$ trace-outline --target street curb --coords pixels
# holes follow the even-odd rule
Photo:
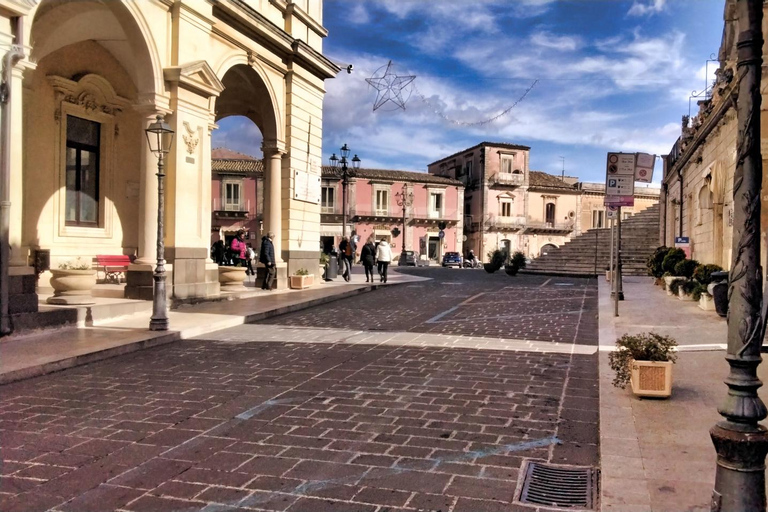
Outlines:
[[[0,374],[0,385],[45,375],[63,370],[96,362],[142,350],[172,343],[178,341],[199,336],[238,325],[243,325],[341,300],[386,287],[396,286],[409,283],[407,281],[402,283],[393,283],[385,285],[376,284],[358,288],[334,295],[327,296],[244,316],[237,320],[216,324],[209,324],[202,328],[192,328],[182,331],[175,331],[118,346],[60,360],[33,366]]]

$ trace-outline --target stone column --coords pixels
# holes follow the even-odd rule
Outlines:
[[[134,264],[152,266],[156,264],[157,251],[156,247],[157,241],[157,210],[158,204],[157,181],[156,177],[158,162],[157,156],[151,152],[145,137],[142,137],[141,152],[141,158],[142,168],[140,172],[139,216],[138,231],[138,257]],[[145,116],[143,124],[144,129],[154,122],[159,111],[144,111]]]
[[[265,178],[264,201],[264,232],[274,232],[276,238],[273,240],[276,262],[282,263],[282,216],[281,181],[282,157],[285,153],[284,144],[280,141],[265,141],[261,144],[264,157]]]

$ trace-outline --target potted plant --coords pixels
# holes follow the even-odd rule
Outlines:
[[[96,270],[91,268],[91,263],[78,257],[76,259],[60,263],[57,269],[50,269],[51,277],[50,282],[54,292],[53,297],[48,298],[47,302],[53,304],[79,304],[92,303],[91,297],[93,288],[96,284]]]
[[[674,281],[683,279],[675,273],[675,268],[681,261],[685,260],[685,253],[682,249],[676,248],[669,248],[662,261],[662,269],[667,292],[670,296],[670,286]]]
[[[493,251],[488,253],[489,263],[484,263],[484,269],[489,273],[493,273],[499,270],[504,264],[504,254],[501,250],[497,249]]]
[[[708,286],[713,280],[712,274],[716,272],[720,272],[723,270],[720,266],[712,264],[708,264],[697,267],[693,274],[693,278],[699,285],[691,296],[695,299],[699,301],[699,306],[702,310],[709,311],[715,310],[715,305],[713,296],[708,293]]]
[[[245,288],[244,283],[246,276],[247,267],[241,266],[239,262],[236,265],[232,266],[219,265],[218,269],[219,275],[219,280],[221,291],[241,291]]]
[[[507,275],[514,276],[516,275],[519,269],[525,268],[527,264],[525,256],[522,252],[518,251],[513,253],[512,257],[509,262],[509,264],[505,265],[505,271]]]
[[[616,350],[609,354],[609,364],[616,374],[612,385],[624,389],[629,382],[634,394],[638,396],[661,397],[667,397],[671,396],[672,378],[672,365],[676,360],[675,348],[678,343],[672,338],[651,332],[634,335],[626,334],[616,341]]]
[[[330,254],[321,251],[320,259],[319,260],[320,264],[324,269],[323,277],[325,281],[330,281],[337,277],[338,277],[338,264],[332,264],[336,262],[336,260],[332,258]]]
[[[294,274],[290,276],[290,287],[293,289],[303,289],[308,288],[314,284],[314,275],[309,273],[308,269],[300,268]]]
[[[692,280],[677,281],[681,284],[678,287],[678,300],[689,301],[696,300],[693,298],[693,294],[699,284]]]

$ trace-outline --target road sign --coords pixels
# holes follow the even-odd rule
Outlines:
[[[636,160],[635,154],[615,153],[608,153],[607,157],[605,198],[604,205],[609,206],[634,206],[634,187],[635,165]]]
[[[445,232],[442,230],[440,230],[438,234],[438,237],[442,240],[444,237],[445,236]]]
[[[635,171],[635,154],[615,153],[608,153],[607,164],[607,176],[628,175],[633,176]]]
[[[618,206],[607,206],[606,209],[606,218],[610,220],[610,219],[614,219],[618,218],[618,210],[619,210]]]
[[[608,176],[606,182],[606,196],[617,196],[632,195],[634,190],[634,181],[632,176],[616,175],[618,176]]]
[[[654,155],[642,153],[638,153],[637,155],[635,171],[635,181],[640,182],[650,183],[652,180],[656,156]]]
[[[675,247],[678,248],[683,249],[686,255],[686,258],[690,258],[691,254],[690,243],[689,237],[675,237]]]

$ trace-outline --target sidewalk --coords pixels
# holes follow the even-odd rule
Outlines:
[[[725,360],[726,322],[714,313],[700,310],[695,302],[684,302],[667,295],[648,278],[627,277],[624,286],[626,301],[620,302],[618,319],[614,317],[609,284],[601,279],[599,284],[600,388],[600,438],[602,469],[601,496],[601,510],[626,512],[683,510],[709,512],[711,495],[714,484],[716,454],[709,436],[709,429],[721,418],[716,409],[725,398],[727,389],[723,382],[728,372],[728,365]],[[641,399],[634,397],[629,389],[621,390],[612,386],[613,372],[608,365],[608,352],[613,348],[616,338],[627,332],[635,333],[649,330],[674,337],[680,345],[680,352],[673,376],[673,395],[669,400]],[[768,376],[768,367],[763,363],[759,368],[760,378],[765,381]]]
[[[366,284],[363,274],[353,274],[352,280],[348,283],[339,278],[331,282],[322,282],[307,290],[256,291],[250,287],[241,298],[184,306],[168,312],[170,331],[148,331],[151,309],[87,326],[42,331],[13,337],[0,342],[0,384],[44,374],[142,349],[209,333],[215,331],[323,304],[373,290],[379,287],[424,280],[425,278],[402,274],[391,271],[388,284],[374,283]]]

